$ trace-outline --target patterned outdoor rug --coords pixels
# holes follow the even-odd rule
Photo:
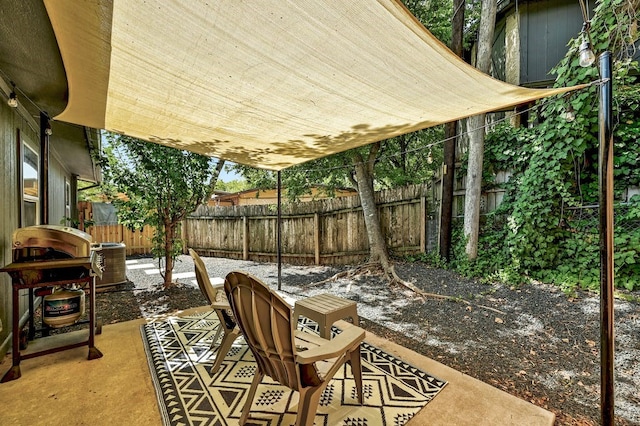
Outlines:
[[[247,392],[257,366],[252,355],[242,338],[237,339],[216,375],[209,374],[215,358],[210,349],[211,340],[219,324],[215,313],[207,312],[186,317],[172,317],[166,320],[142,326],[143,339],[163,419],[164,425],[237,425]],[[364,404],[358,406],[353,378],[348,366],[337,373],[322,395],[315,421],[316,425],[374,426],[379,425],[399,426],[404,424],[443,389],[446,383],[364,342],[362,346],[362,364]],[[256,394],[248,423],[254,425],[294,425],[299,395],[265,377]],[[318,327],[315,323],[307,322],[304,327]]]

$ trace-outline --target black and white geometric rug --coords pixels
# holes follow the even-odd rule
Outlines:
[[[142,334],[164,424],[169,425],[237,425],[247,392],[257,367],[252,355],[242,338],[237,339],[217,373],[211,376],[210,369],[216,357],[210,350],[211,341],[219,324],[214,312],[207,312],[185,317],[175,317],[142,326]],[[364,402],[361,407],[357,402],[355,388],[350,368],[346,366],[334,376],[322,395],[315,421],[315,425],[376,426],[402,426],[442,390],[446,383],[364,342],[361,348]],[[248,425],[294,425],[299,395],[265,377],[256,394]],[[301,325],[310,328],[318,326],[310,322]]]

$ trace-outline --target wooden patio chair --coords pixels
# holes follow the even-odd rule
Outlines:
[[[217,315],[220,322],[220,326],[212,340],[211,346],[211,350],[216,353],[216,358],[214,364],[210,370],[212,374],[217,372],[225,358],[233,343],[240,334],[240,330],[237,326],[232,316],[229,303],[222,284],[216,286],[212,285],[204,263],[200,257],[194,250],[190,248],[189,252],[194,261],[196,278],[200,290]],[[224,333],[220,345],[215,348],[221,333]]]
[[[299,392],[299,399],[296,426],[309,426],[313,424],[321,394],[337,371],[347,362],[351,364],[351,369],[356,383],[358,402],[363,404],[360,344],[364,339],[365,331],[357,326],[349,326],[330,341],[317,335],[297,330],[292,318],[292,308],[283,299],[257,278],[246,273],[234,271],[227,275],[224,286],[228,296],[234,316],[257,363],[258,368],[251,385],[240,419],[240,425],[244,425],[248,419],[251,406],[258,386],[266,375],[282,385]]]

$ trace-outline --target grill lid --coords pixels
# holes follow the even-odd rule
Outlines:
[[[17,251],[27,248],[46,248],[51,249],[65,253],[71,257],[87,257],[90,255],[92,243],[92,235],[71,227],[56,225],[37,225],[17,229],[13,232],[12,239],[13,249]]]

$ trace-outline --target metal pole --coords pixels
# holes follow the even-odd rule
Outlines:
[[[604,52],[600,57],[600,75],[603,83],[600,87],[599,118],[599,180],[600,256],[601,268],[600,279],[601,349],[601,422],[603,426],[614,425],[614,307],[613,298],[614,282],[613,187],[613,154],[612,115],[612,80],[611,76],[612,60],[609,52]]]
[[[281,171],[278,171],[277,174],[277,255],[278,275],[277,288],[281,291],[281,272],[282,268],[281,261]]]
[[[40,203],[39,210],[39,224],[49,224],[49,164],[50,138],[46,131],[50,125],[50,120],[48,116],[45,112],[40,112],[40,172],[38,177],[39,179],[39,199]]]

